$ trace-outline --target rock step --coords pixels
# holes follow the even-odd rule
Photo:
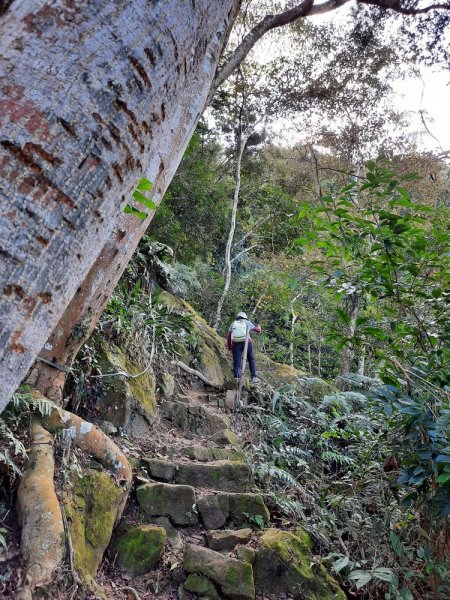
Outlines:
[[[188,544],[184,553],[184,568],[186,572],[204,577],[218,587],[218,591],[224,596],[233,600],[254,600],[255,596],[255,591],[252,566],[248,563],[234,558],[227,557],[210,549],[195,545]],[[192,590],[192,579],[188,579],[187,588]],[[223,596],[218,595],[219,598]]]
[[[183,430],[198,434],[209,436],[229,428],[230,424],[228,416],[216,414],[201,404],[193,404],[177,401],[164,401],[161,406],[161,414],[164,419],[170,422],[173,426]]]
[[[204,462],[219,461],[226,460],[236,462],[245,462],[246,456],[244,452],[232,449],[214,448],[204,446],[194,445],[193,446],[189,446],[183,449],[183,454],[193,460]]]
[[[248,528],[243,529],[233,530],[218,530],[208,531],[206,534],[207,543],[209,548],[216,551],[227,550],[233,550],[238,545],[244,545],[249,542],[252,536],[252,529]]]
[[[268,524],[270,515],[260,495],[248,493],[230,493],[220,492],[216,494],[208,494],[199,498],[192,486],[163,483],[147,483],[138,487],[136,491],[138,503],[146,516],[154,522],[156,518],[167,517],[175,526],[188,526],[197,524],[199,519],[207,530],[218,530],[226,525],[237,529],[242,526],[260,529]]]
[[[206,462],[210,462],[224,460],[229,460],[235,462],[246,462],[246,456],[245,452],[232,448],[226,448],[216,447],[212,445],[210,439],[206,440],[196,436],[196,444],[194,444],[192,439],[181,438],[177,437],[176,442],[176,446],[173,445],[173,441],[163,444],[158,447],[158,452],[157,457],[174,461],[185,459],[189,459],[193,461]]]
[[[199,499],[197,503],[197,510],[202,523],[207,530],[216,530],[226,526],[235,528],[245,526],[260,529],[268,525],[270,520],[270,514],[260,495],[249,493],[226,493],[223,492],[215,494],[208,494]]]
[[[242,491],[248,492],[250,488],[252,479],[251,471],[248,465],[242,462],[223,460],[208,463],[182,462],[168,461],[160,459],[143,459],[141,462],[142,468],[150,478],[160,481],[182,485],[188,485],[198,488],[234,492]]]

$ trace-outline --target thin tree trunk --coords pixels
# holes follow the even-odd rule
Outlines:
[[[90,280],[97,285],[99,296],[110,297],[114,279],[118,279],[152,216],[143,223],[131,216],[132,223],[124,228],[122,211],[140,177],[145,176],[154,183],[155,200],[160,200],[181,157],[205,104],[206,97],[231,23],[239,8],[239,0],[212,2],[183,0],[149,4],[139,0],[105,3],[85,0],[74,5],[25,0],[13,3],[0,20],[0,167],[4,181],[0,195],[0,256],[4,263],[0,273],[0,314],[2,322],[0,337],[0,411],[4,407],[102,251],[106,257],[110,252],[116,257],[104,271],[107,283],[99,283],[95,269]],[[124,252],[117,236],[127,237]]]
[[[311,345],[309,342],[307,347],[308,353],[308,363],[309,375],[312,376],[312,369],[311,350]]]
[[[366,354],[364,346],[361,350],[361,353],[358,358],[358,367],[357,371],[358,375],[364,376],[365,374],[365,362]]]
[[[226,246],[225,255],[225,282],[223,291],[218,303],[214,325],[217,330],[220,324],[223,305],[229,289],[231,281],[232,268],[231,259],[231,252],[236,225],[236,218],[239,199],[241,179],[241,166],[243,153],[249,136],[249,132],[243,133],[241,126],[240,128],[237,143],[237,147],[235,173],[235,185],[232,210],[231,223]]]
[[[290,364],[292,368],[294,365],[294,339],[295,325],[297,318],[295,314],[292,309],[291,314],[291,338],[289,346],[289,352]]]
[[[319,335],[318,348],[318,374],[320,378],[321,376],[321,360],[322,340],[322,334],[320,331]]]
[[[295,303],[300,296],[300,292],[292,299],[290,304],[291,322],[291,338],[289,346],[289,350],[290,364],[292,368],[294,365],[294,345],[295,325],[298,317],[295,313],[294,308]]]
[[[347,338],[350,342],[344,346],[342,350],[341,356],[340,375],[344,375],[347,373],[351,372],[354,359],[354,349],[353,340],[356,329],[356,323],[359,312],[360,301],[358,293],[354,292],[348,299],[349,305],[349,322],[347,330]]]

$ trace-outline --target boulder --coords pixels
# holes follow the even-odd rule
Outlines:
[[[194,574],[190,574],[187,578],[184,584],[184,587],[186,590],[196,594],[201,598],[207,598],[210,600],[220,600],[220,597],[216,587],[210,580],[205,577]]]
[[[275,600],[284,594],[295,600],[345,600],[346,596],[337,583],[327,572],[323,566],[316,563],[311,552],[312,543],[308,535],[301,530],[294,532],[283,531],[276,529],[267,529],[260,538],[254,565],[255,586],[258,592],[268,595]]]
[[[227,530],[209,531],[206,533],[206,537],[209,548],[216,551],[225,550],[232,550],[239,544],[246,544],[251,539],[252,533],[252,529],[242,529],[238,530]]]
[[[121,531],[116,537],[112,545],[111,551],[112,555],[116,556],[116,562],[121,568],[132,576],[145,574],[156,565],[162,556],[164,549],[166,536],[166,532],[163,527],[148,525],[142,525]]]
[[[73,547],[74,551],[74,568],[89,582],[96,574],[104,552],[110,541],[114,525],[123,500],[123,489],[117,485],[110,474],[101,471],[89,470],[83,474],[82,479],[75,475],[71,479],[72,485],[64,495],[64,506]]]
[[[213,348],[211,348],[206,341],[201,341],[200,345],[198,363],[198,369],[210,382],[219,386],[223,386],[224,382],[224,376],[221,365]]]
[[[193,487],[185,485],[173,485],[165,483],[150,483],[139,486],[136,492],[138,503],[146,515],[150,517],[158,517],[163,516],[168,517],[175,525],[186,526],[195,524],[198,520],[197,515],[194,511],[195,505],[195,493]]]
[[[138,378],[131,378],[111,377],[104,380],[108,386],[105,394],[98,397],[98,408],[103,419],[110,422],[113,426],[124,428],[131,436],[139,436],[148,435],[151,426],[156,419],[157,412],[156,395],[156,379],[150,368]],[[141,373],[147,365],[141,365],[127,358],[123,351],[113,344],[104,342],[101,345],[101,351],[99,356],[100,367],[103,373],[120,371],[132,374]]]
[[[184,569],[189,573],[195,573],[204,576],[217,585],[224,596],[233,600],[254,600],[255,596],[252,567],[250,564],[233,558],[226,557],[219,553],[209,549],[193,545],[187,545],[184,555]]]

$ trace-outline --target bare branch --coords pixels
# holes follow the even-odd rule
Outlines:
[[[207,99],[206,107],[210,102],[217,90],[228,78],[247,56],[258,40],[271,30],[294,22],[303,17],[321,15],[337,9],[349,2],[351,0],[329,0],[320,4],[314,4],[314,0],[305,0],[290,9],[274,15],[267,15],[247,34],[228,60],[216,73]],[[382,9],[387,9],[405,15],[418,15],[437,10],[450,10],[450,4],[438,3],[421,8],[403,7],[400,0],[356,0],[357,2],[378,7]]]
[[[304,0],[303,2],[284,12],[274,15],[267,15],[245,36],[243,40],[235,50],[230,58],[222,68],[218,70],[212,84],[206,105],[208,105],[211,99],[217,90],[222,84],[242,62],[256,43],[264,34],[273,29],[293,22],[309,13],[313,6],[315,0]]]
[[[251,235],[255,232],[254,231],[271,218],[272,216],[273,215],[269,214],[268,215],[256,223],[241,239],[233,244],[233,247],[239,246],[241,244]]]
[[[438,10],[450,10],[450,3],[444,4],[440,3],[421,8],[407,7],[403,7],[400,0],[356,0],[362,4],[366,4],[376,6],[383,9],[389,9],[404,15],[414,15],[425,14],[431,11]]]
[[[231,263],[232,263],[240,257],[245,254],[249,252],[255,248],[259,247],[259,244],[255,244],[241,251],[237,254],[231,259]]]

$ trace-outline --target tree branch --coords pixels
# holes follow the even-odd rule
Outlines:
[[[284,12],[274,15],[267,15],[247,34],[226,63],[217,71],[209,93],[206,105],[208,105],[217,90],[222,84],[242,62],[256,43],[264,34],[273,29],[293,22],[302,17],[307,16],[313,7],[314,0],[304,0],[303,2]]]
[[[240,257],[245,254],[258,247],[259,245],[260,244],[255,244],[241,251],[237,254],[231,259],[231,263],[232,263]]]
[[[244,38],[224,65],[217,70],[205,106],[209,105],[218,88],[225,82],[235,69],[241,64],[258,40],[271,30],[294,22],[302,17],[322,15],[337,9],[349,2],[351,0],[330,0],[314,6],[314,0],[305,0],[292,8],[276,15],[266,15]],[[403,7],[400,0],[355,0],[362,4],[372,5],[384,9],[389,9],[404,15],[412,15],[425,14],[434,10],[450,10],[450,4],[438,3],[423,8]]]
[[[181,361],[177,360],[172,360],[171,363],[175,366],[177,366],[186,372],[197,377],[207,385],[214,388],[222,389],[224,387],[219,384],[217,384],[209,380],[199,371],[190,367]]]
[[[401,0],[356,0],[362,4],[366,4],[376,6],[382,9],[389,9],[404,15],[414,15],[425,14],[434,10],[450,10],[450,3],[446,4],[438,3],[440,4],[433,4],[429,6],[421,8],[405,7],[401,6]]]

